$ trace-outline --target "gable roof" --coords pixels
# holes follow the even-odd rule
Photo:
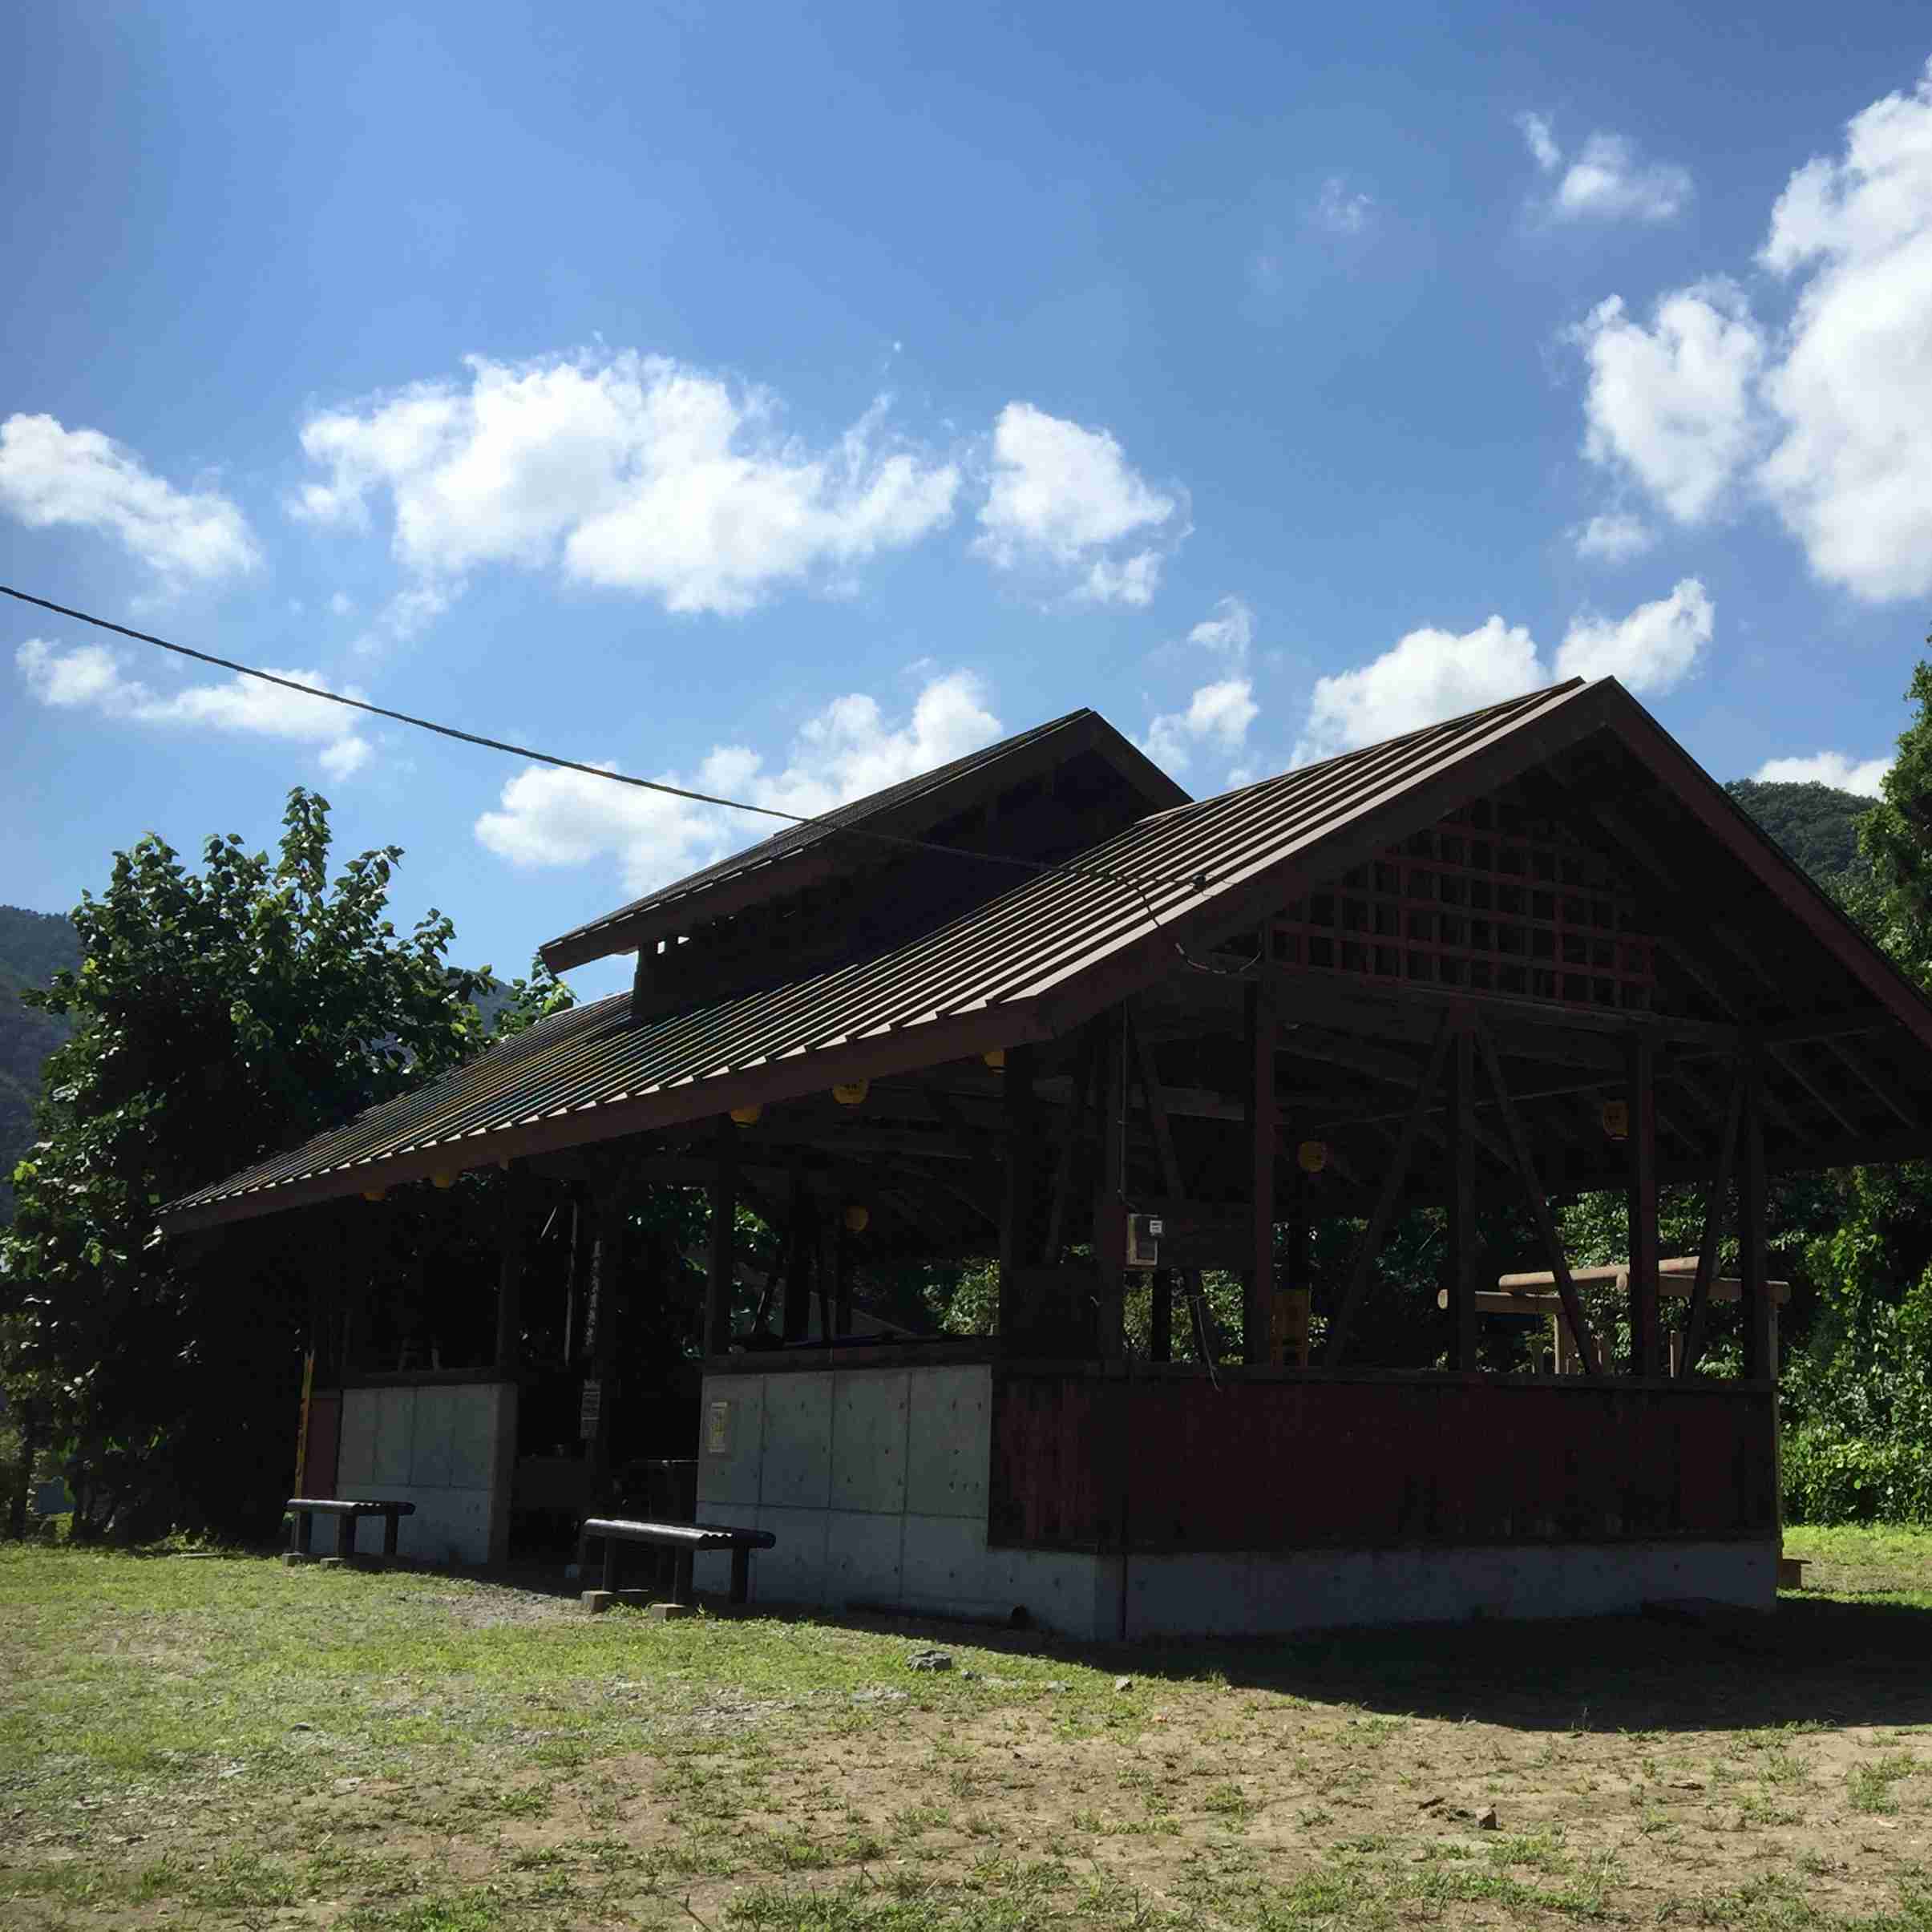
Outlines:
[[[665,932],[808,884],[824,870],[848,864],[854,847],[877,849],[887,837],[915,838],[982,797],[1090,750],[1101,754],[1155,808],[1186,802],[1190,795],[1096,711],[1083,708],[841,806],[806,823],[786,826],[768,838],[551,940],[539,949],[547,965],[560,972],[612,953],[629,951]],[[805,862],[812,858],[824,863],[808,876]]]
[[[659,1129],[822,1090],[837,1081],[903,1072],[1001,1046],[1054,1037],[1196,956],[1321,881],[1333,879],[1476,797],[1606,734],[1650,776],[1664,802],[1722,856],[1736,897],[1760,899],[1777,922],[1773,985],[1788,989],[1791,1022],[1853,1021],[1887,1027],[1924,1092],[1932,1096],[1932,1008],[1614,680],[1555,685],[1205,800],[1166,809],[927,933],[869,958],[744,995],[639,1021],[622,994],[544,1022],[425,1089],[170,1205],[164,1224],[179,1230],[501,1159]],[[1836,1159],[1894,1157],[1838,1149]]]

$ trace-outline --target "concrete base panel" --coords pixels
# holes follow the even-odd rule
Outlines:
[[[1526,1619],[1597,1615],[1631,1611],[1658,1599],[1704,1598],[1764,1611],[1774,1607],[1778,1547],[1775,1542],[1604,1544],[1279,1553],[1136,1555],[1129,1567],[1127,1634],[1130,1636],[1275,1634],[1312,1628],[1493,1618]]]
[[[344,1393],[337,1492],[343,1500],[402,1500],[415,1505],[414,1514],[398,1521],[398,1555],[423,1562],[499,1563],[507,1558],[511,1480],[514,1465],[518,1391],[514,1384],[397,1385],[349,1389]],[[379,1553],[382,1525],[374,1520],[358,1526],[358,1546]]]

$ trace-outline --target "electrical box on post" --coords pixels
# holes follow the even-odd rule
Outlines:
[[[1164,1228],[1162,1217],[1135,1214],[1128,1216],[1126,1266],[1131,1269],[1154,1269],[1159,1267],[1159,1243]]]

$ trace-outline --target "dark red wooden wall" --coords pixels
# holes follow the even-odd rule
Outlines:
[[[1763,1390],[1437,1380],[1137,1380],[1045,1372],[995,1375],[988,1538],[997,1545],[1109,1550],[1272,1550],[1308,1547],[1768,1536],[1776,1531],[1772,1396]]]

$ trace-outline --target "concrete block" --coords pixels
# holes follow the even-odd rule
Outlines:
[[[763,1441],[759,1498],[761,1506],[825,1510],[829,1505],[833,1375],[826,1372],[777,1374],[767,1378],[764,1396]]]
[[[693,1606],[665,1601],[653,1603],[649,1606],[649,1615],[654,1622],[664,1622],[686,1618],[695,1615]]]
[[[457,1480],[452,1468],[456,1411],[460,1401],[479,1392],[471,1389],[448,1387],[424,1387],[417,1390],[410,1422],[410,1445],[408,1480],[417,1487],[450,1487]]]
[[[853,1600],[895,1603],[901,1598],[903,1520],[900,1515],[835,1510],[829,1514],[827,1523],[826,1600],[835,1609]]]
[[[708,1377],[705,1381],[699,1421],[699,1465],[697,1494],[701,1514],[709,1515],[715,1506],[758,1505],[765,1392],[771,1377],[748,1375]]]
[[[302,1566],[316,1560],[313,1554],[296,1550],[286,1550],[282,1553],[281,1561],[285,1567],[293,1568]]]
[[[350,1567],[350,1560],[338,1556],[323,1556],[316,1559],[317,1566],[324,1569],[337,1570]]]
[[[580,1593],[580,1602],[584,1611],[592,1615],[600,1615],[608,1611],[616,1599],[616,1593],[599,1590],[590,1590]]]
[[[375,1447],[379,1416],[377,1397],[383,1392],[366,1388],[346,1390],[342,1407],[337,1477],[337,1485],[367,1485],[374,1481]]]
[[[909,1374],[904,1369],[854,1369],[837,1372],[833,1392],[831,1506],[835,1510],[898,1515],[904,1509]]]
[[[908,1429],[905,1506],[909,1514],[976,1518],[983,1525],[986,1514],[990,1446],[991,1371],[985,1364],[910,1370]]]
[[[1128,1635],[1185,1629],[1200,1635],[1235,1635],[1255,1628],[1256,1578],[1255,1558],[1245,1554],[1204,1553],[1178,1558],[1158,1555],[1135,1556],[1129,1565]]]
[[[515,1390],[502,1384],[471,1384],[439,1392],[453,1398],[449,1406],[449,1472],[445,1480],[453,1487],[488,1489],[493,1483],[507,1398],[514,1399]],[[416,1480],[426,1483],[432,1478],[419,1473]],[[510,1408],[511,1427],[514,1427],[514,1408]],[[422,1400],[432,1392],[424,1390]]]
[[[391,1387],[374,1390],[375,1420],[373,1462],[369,1481],[378,1488],[393,1490],[411,1483],[411,1455],[415,1390],[413,1387]],[[346,1485],[338,1484],[347,1495]]]
[[[777,1540],[773,1549],[753,1552],[750,1564],[750,1590],[753,1600],[818,1605],[827,1601],[827,1548],[829,1513],[823,1509],[794,1509],[761,1506],[755,1527],[770,1531]]]

